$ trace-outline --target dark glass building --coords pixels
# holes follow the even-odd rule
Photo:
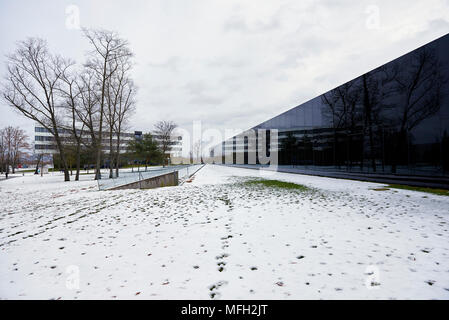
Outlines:
[[[266,129],[268,136],[277,129],[278,137],[276,145],[270,145],[267,141],[268,152],[278,151],[278,166],[277,170],[340,177],[349,177],[354,176],[358,179],[389,182],[403,180],[415,184],[445,187],[449,185],[449,36],[446,35],[401,57],[254,127],[252,131],[256,131],[256,141],[261,138],[258,129]],[[211,151],[211,156],[222,154],[222,163],[251,166],[260,166],[259,157],[260,149],[252,150],[250,141],[252,137],[245,132],[226,141]],[[255,151],[256,158],[248,154]]]

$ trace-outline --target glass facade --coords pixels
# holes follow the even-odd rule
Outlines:
[[[264,128],[269,132],[278,130],[278,140],[277,145],[279,168],[285,166],[302,170],[317,171],[350,172],[416,176],[449,177],[449,34],[401,57],[252,128],[256,131]],[[232,163],[238,164],[238,150],[243,150],[243,164],[253,164],[248,155],[247,139],[241,139],[242,134],[229,140],[220,147],[223,153],[222,160],[225,164],[225,155],[232,151]],[[236,145],[243,140],[244,147],[240,149]],[[275,146],[271,145],[269,151],[275,150]],[[257,158],[254,164],[258,164]]]

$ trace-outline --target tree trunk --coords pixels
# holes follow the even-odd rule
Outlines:
[[[391,172],[395,174],[396,172],[397,174],[397,167],[401,162],[401,157],[405,151],[403,143],[405,142],[407,137],[407,133],[404,128],[401,128],[399,132],[395,135],[392,153],[393,154],[392,161],[392,165]]]
[[[42,155],[40,154],[39,153],[36,165],[35,174],[36,174],[40,173],[38,172],[39,170],[39,165],[42,158]]]
[[[9,154],[7,157],[6,164],[6,168],[5,173],[6,179],[8,179],[9,169]]]
[[[376,172],[375,154],[374,151],[374,142],[372,129],[372,125],[370,123],[369,127],[369,131],[370,147],[371,162],[372,166],[373,172]]]
[[[95,173],[95,180],[97,180],[101,179],[101,174],[100,170],[101,162],[101,143],[100,146],[97,147],[96,166]]]
[[[80,143],[77,144],[76,155],[76,170],[75,181],[79,181],[80,169]]]
[[[120,155],[120,128],[117,133],[117,142],[116,159],[115,165],[116,167],[116,177],[119,177],[119,173]]]
[[[103,72],[102,86],[101,93],[100,114],[99,125],[98,140],[99,140],[97,153],[96,166],[96,174],[95,178],[96,180],[101,179],[101,174],[100,170],[101,162],[102,140],[103,119],[105,94],[106,77],[107,67],[107,57],[104,59]]]
[[[339,161],[337,159],[337,143],[338,145],[337,137],[337,133],[335,127],[334,130],[334,140],[333,157],[333,165],[339,168],[340,168]],[[305,151],[306,153],[306,150]]]
[[[368,128],[368,132],[370,144],[370,155],[373,172],[376,172],[376,168],[374,154],[374,143],[372,125],[372,121],[371,117],[372,109],[371,103],[369,97],[369,92],[366,79],[366,75],[363,76],[364,98],[364,104],[366,116],[366,121]]]
[[[113,153],[112,132],[112,128],[108,128],[110,129],[109,140],[109,174],[109,178],[113,178],[113,163],[114,157]]]
[[[64,150],[58,133],[56,131],[54,136],[60,155],[60,160],[61,162],[60,167],[62,163],[64,174],[64,181],[70,181],[70,178],[68,166],[65,154],[64,155]]]

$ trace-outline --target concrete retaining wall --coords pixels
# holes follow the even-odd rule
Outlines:
[[[116,187],[111,188],[107,190],[138,189],[149,189],[161,187],[172,186],[177,186],[179,182],[178,177],[178,170],[173,172],[158,176],[149,178],[144,180],[134,182]]]

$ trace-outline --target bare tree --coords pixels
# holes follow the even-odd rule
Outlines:
[[[154,133],[159,141],[160,143],[160,147],[164,157],[164,166],[167,161],[167,157],[169,156],[169,152],[170,152],[173,144],[172,139],[172,135],[177,126],[173,121],[159,121],[155,124],[155,128]]]
[[[129,55],[114,59],[110,63],[116,65],[110,68],[116,68],[116,72],[108,79],[106,87],[106,105],[104,117],[108,126],[109,140],[109,177],[113,178],[113,164],[115,161],[116,173],[118,175],[119,158],[120,150],[120,134],[125,121],[130,113],[131,108],[129,107],[134,103],[132,98],[134,95],[132,82],[127,76],[132,66]],[[116,138],[116,149],[114,148],[113,139],[114,135]]]
[[[79,103],[78,108],[75,109],[76,115],[85,128],[85,132],[88,134],[90,138],[85,138],[80,141],[88,148],[96,152],[99,148],[101,151],[101,142],[98,137],[98,131],[100,119],[98,89],[99,85],[92,70],[85,68],[80,75],[78,80],[76,83],[79,94]]]
[[[443,68],[433,49],[424,47],[415,51],[414,53],[407,57],[407,61],[396,62],[391,68],[386,70],[389,79],[391,79],[390,94],[395,95],[395,100],[394,107],[397,112],[397,117],[398,131],[395,137],[394,147],[397,155],[393,159],[392,168],[392,172],[396,173],[396,166],[399,160],[398,157],[408,156],[409,148],[407,147],[409,138],[409,132],[418,125],[425,119],[436,114],[439,110],[441,106],[443,93],[443,85],[448,81],[443,75]],[[406,147],[407,150],[402,149]]]
[[[121,79],[117,79],[117,77],[112,77],[108,79],[106,87],[106,107],[104,110],[104,117],[106,121],[108,128],[109,152],[109,178],[113,178],[113,169],[114,165],[113,163],[115,158],[114,153],[115,151],[113,146],[114,128],[116,124],[117,118],[117,106],[118,96],[113,88],[121,86]]]
[[[373,125],[374,127],[374,117],[379,114],[380,103],[382,94],[380,90],[380,79],[376,71],[372,71],[367,73],[362,76],[362,84],[363,100],[362,100],[364,119],[364,128],[368,133],[369,142],[370,150],[370,154],[371,164],[373,172],[377,171],[376,163],[375,159],[374,132]]]
[[[43,161],[43,154],[40,153],[34,156],[36,156],[36,163],[35,170],[34,174],[37,175],[39,171],[39,166],[41,161]]]
[[[54,137],[59,153],[63,167],[65,181],[69,181],[70,178],[59,129],[61,116],[60,100],[57,94],[56,88],[61,80],[62,72],[70,66],[72,62],[51,54],[48,51],[46,42],[38,38],[30,38],[26,40],[19,42],[18,47],[14,53],[7,56],[7,72],[5,84],[2,89],[2,96],[6,102],[27,117],[37,122],[49,131]]]
[[[89,55],[86,67],[94,71],[100,88],[99,93],[99,121],[96,163],[96,172],[95,179],[101,179],[100,167],[101,163],[103,123],[104,109],[107,96],[107,85],[109,80],[116,71],[119,65],[110,62],[125,57],[130,57],[132,54],[128,47],[128,42],[118,36],[115,32],[104,30],[92,30],[84,29],[84,35],[89,41],[93,48]]]
[[[334,144],[333,153],[334,163],[338,165],[341,163],[337,160],[338,144],[338,131],[342,130],[349,131],[345,136],[350,137],[355,130],[360,120],[359,112],[357,107],[360,101],[360,87],[354,82],[349,82],[322,95],[321,99],[323,103],[327,108],[324,113],[324,114],[332,125],[334,138]]]
[[[25,131],[17,127],[16,128],[12,128],[12,134],[11,138],[12,138],[10,151],[11,155],[10,157],[12,166],[12,173],[15,173],[15,169],[20,162],[22,155],[24,155],[26,150],[29,150],[30,147],[28,143],[28,137],[25,133]],[[10,128],[12,127],[7,127]]]
[[[4,129],[0,129],[0,173],[7,172],[7,159],[8,147],[7,143],[6,130]]]
[[[333,133],[333,164],[336,165],[338,161],[337,160],[337,154],[338,138],[337,133],[338,129],[342,126],[344,120],[345,114],[345,109],[341,110],[341,100],[339,94],[338,89],[334,89],[329,92],[322,95],[321,99],[324,105],[327,106],[329,112],[325,113],[331,119],[329,119],[332,125]]]
[[[5,156],[5,173],[7,179],[10,172],[9,169],[11,162],[11,154],[13,135],[13,127],[9,126],[3,129],[3,141]]]
[[[115,162],[116,168],[116,176],[119,177],[120,154],[121,134],[127,124],[129,117],[134,111],[135,100],[134,97],[136,92],[136,88],[132,80],[127,78],[124,82],[120,89],[119,98],[117,109],[117,120],[114,129],[117,137],[116,146],[116,158]]]
[[[10,165],[12,169],[12,173],[15,173],[16,168],[20,162],[21,157],[25,154],[25,151],[29,149],[29,145],[27,141],[28,137],[25,133],[25,131],[17,127],[8,126],[0,130],[0,142],[1,164],[2,168],[1,170],[8,174]]]
[[[70,125],[64,125],[64,129],[70,131],[71,133],[69,144],[70,147],[74,147],[76,172],[75,177],[75,181],[79,181],[80,168],[81,146],[84,133],[85,125],[84,121],[80,121],[79,114],[81,111],[80,85],[76,82],[80,80],[76,78],[79,76],[74,72],[68,69],[62,70],[61,77],[62,82],[58,88],[59,91],[64,100],[64,107],[66,108],[68,117],[70,120]]]
[[[369,144],[369,156],[373,173],[377,170],[376,166],[375,141],[374,136],[376,127],[380,125],[380,113],[384,106],[384,93],[381,89],[383,81],[387,81],[380,68],[363,75],[359,78],[343,85],[322,95],[322,102],[329,108],[325,114],[329,119],[334,131],[334,146],[333,150],[334,162],[339,166],[341,161],[344,157],[338,153],[342,153],[339,141],[339,132],[344,133],[346,144],[346,158],[351,163],[352,161],[349,155],[349,146],[352,142],[352,136],[358,132],[362,134],[360,144],[361,149],[360,156],[360,167],[363,168],[364,162],[364,140],[367,135]],[[363,130],[359,131],[360,127]]]
[[[406,64],[406,68],[397,65],[392,68],[393,75],[391,77],[394,82],[395,94],[401,97],[399,101],[400,110],[399,117],[400,131],[410,131],[415,127],[423,120],[435,114],[440,109],[442,94],[442,86],[447,81],[441,72],[442,68],[435,52],[431,49],[423,47],[412,54]]]

